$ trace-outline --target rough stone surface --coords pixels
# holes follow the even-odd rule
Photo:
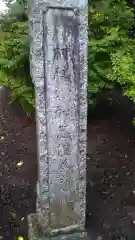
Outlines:
[[[40,216],[42,225],[46,233],[56,229],[64,228],[76,225],[84,227],[85,223],[86,167],[86,138],[87,104],[87,0],[68,1],[64,0],[59,1],[53,0],[48,3],[46,1],[34,0],[30,8],[29,20],[30,24],[31,42],[31,52],[30,56],[31,66],[31,72],[36,92],[37,120],[37,131],[39,159],[39,170],[37,206],[37,212]]]
[[[60,228],[56,233],[50,231],[50,234],[44,234],[43,229],[41,225],[39,225],[39,221],[37,221],[39,218],[40,217],[35,214],[31,214],[28,216],[29,226],[29,239],[36,240],[43,240],[41,239],[48,240],[52,239],[55,240],[88,240],[88,239],[91,240],[90,235],[89,237],[87,233],[84,228],[85,227],[78,229],[72,229],[72,231],[67,229],[61,229],[63,230],[62,232]]]

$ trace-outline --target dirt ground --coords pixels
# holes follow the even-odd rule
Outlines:
[[[121,98],[120,93],[109,93],[109,102],[102,99],[100,106],[94,112],[89,110],[88,129],[88,148],[87,171],[87,228],[93,240],[102,240],[125,240],[123,239],[135,240],[135,150],[135,128],[132,124],[132,121],[135,116],[134,106],[126,99]],[[36,196],[37,164],[36,141],[36,134],[35,123],[32,119],[28,119],[21,111],[16,104],[8,105],[8,92],[0,91],[0,239],[11,240],[15,240],[20,235],[26,240],[28,239],[27,232],[28,231],[27,216],[30,212],[35,212]],[[22,166],[16,166],[22,160]]]
[[[124,239],[135,240],[135,127],[133,127],[132,122],[135,116],[134,106],[126,99],[120,97],[119,93],[115,93],[109,95],[109,103],[103,101],[93,115],[93,116],[89,114],[90,117],[88,125],[88,161],[87,178],[88,182],[87,189],[87,228],[93,230],[93,239],[97,239],[95,238],[100,235],[99,239],[108,240]]]
[[[37,168],[37,164],[36,157],[37,159],[36,146],[36,134],[35,123],[26,117],[21,110],[16,104],[9,105],[8,103],[10,92],[7,90],[0,90],[0,239],[10,240],[14,240],[18,238],[18,236],[23,236],[26,240],[28,239],[27,232],[28,227],[27,220],[27,215],[31,212],[35,212],[36,196],[36,192]],[[22,162],[22,166],[17,166],[18,162]]]

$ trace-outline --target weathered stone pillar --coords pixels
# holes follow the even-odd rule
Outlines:
[[[34,239],[34,231],[39,233],[35,239],[56,239],[61,240],[78,239],[86,239],[87,235],[85,231],[86,185],[86,136],[87,114],[87,19],[87,0],[33,0],[30,6],[29,20],[30,24],[31,44],[31,72],[33,81],[35,85],[36,96],[38,151],[38,164],[39,170],[37,192],[37,214],[29,215],[29,232],[31,240]]]

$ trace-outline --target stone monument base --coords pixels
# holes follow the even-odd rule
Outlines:
[[[82,229],[83,230],[77,229],[79,228],[73,230],[72,228],[72,231],[69,227],[67,231],[67,227],[64,232],[64,228],[62,231],[60,230],[59,229],[54,232],[50,232],[50,234],[48,235],[45,234],[43,228],[42,230],[42,226],[39,223],[38,219],[38,214],[34,213],[36,214],[31,214],[28,216],[29,234],[29,239],[32,240],[66,240],[87,240],[89,239],[86,231]]]

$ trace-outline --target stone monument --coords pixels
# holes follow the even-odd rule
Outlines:
[[[87,4],[87,0],[33,0],[29,7],[29,16],[31,44],[30,59],[32,80],[35,86],[36,100],[37,136],[38,142],[38,171],[37,196],[37,210],[36,214],[31,214],[28,218],[30,239],[56,239],[60,240],[81,239],[87,239],[87,235],[85,231],[86,187],[86,150],[87,102]],[[38,236],[34,237],[38,231]]]

